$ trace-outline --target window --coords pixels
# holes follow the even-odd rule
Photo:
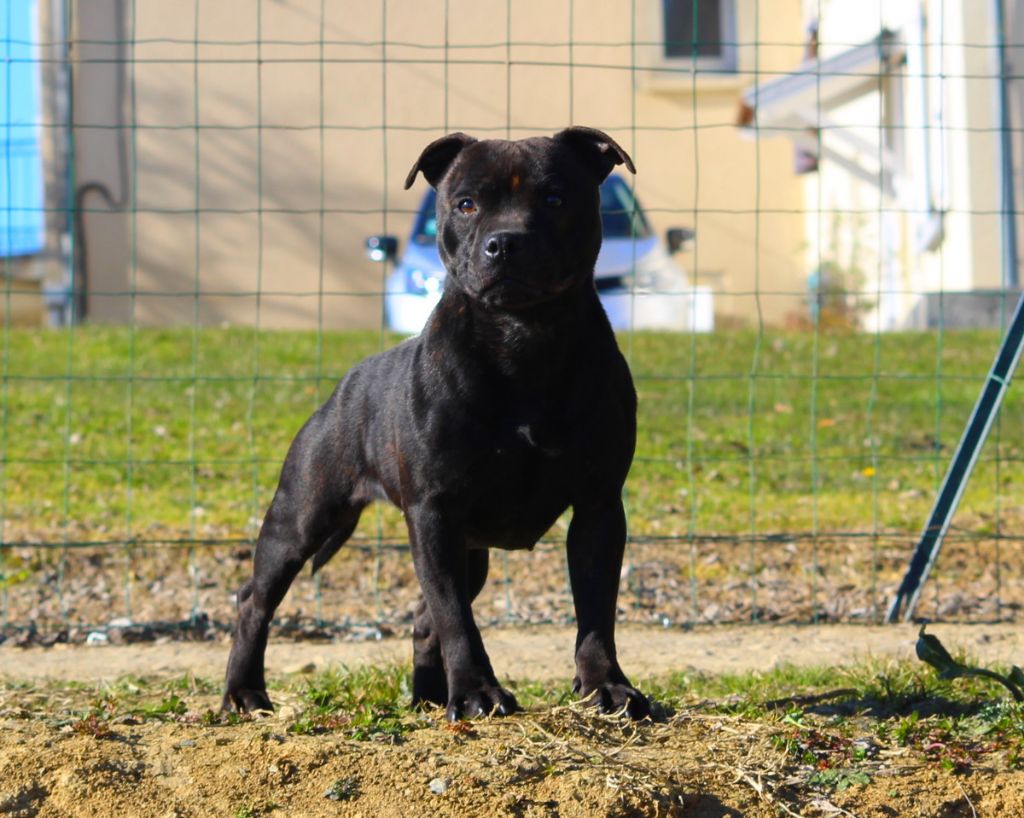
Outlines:
[[[734,71],[736,67],[736,56],[734,10],[733,0],[663,0],[664,52],[665,59],[686,61],[700,69],[711,70]]]

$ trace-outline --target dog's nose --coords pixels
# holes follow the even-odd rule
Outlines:
[[[520,238],[514,233],[507,231],[500,231],[489,235],[485,240],[483,250],[485,257],[491,260],[496,260],[500,258],[507,257],[515,252]]]

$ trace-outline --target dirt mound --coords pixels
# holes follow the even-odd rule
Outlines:
[[[1024,815],[1024,709],[995,699],[988,688],[955,690],[901,657],[911,650],[913,627],[718,627],[672,632],[632,626],[620,633],[623,659],[638,677],[674,669],[701,675],[806,663],[833,669],[845,661],[896,656],[858,676],[837,670],[778,684],[777,692],[744,697],[721,685],[713,693],[657,695],[678,709],[638,725],[567,704],[571,633],[560,629],[504,630],[489,634],[496,665],[554,685],[504,678],[530,710],[514,717],[448,725],[439,711],[409,712],[407,670],[389,663],[408,652],[407,643],[272,644],[272,668],[293,672],[274,680],[275,715],[260,719],[228,718],[215,712],[226,646],[206,643],[0,650],[0,767],[0,816],[364,816],[702,816],[925,816],[939,818]],[[1019,661],[1021,635],[1003,624],[935,628],[948,645],[992,662]],[[809,687],[815,695],[792,695]]]
[[[808,787],[807,771],[788,754],[775,729],[733,717],[691,711],[679,713],[658,724],[634,725],[574,707],[556,707],[504,719],[448,726],[437,713],[410,716],[419,728],[400,735],[360,741],[334,733],[296,734],[292,728],[297,709],[286,701],[274,718],[234,724],[194,724],[166,721],[81,722],[59,725],[21,718],[9,708],[0,722],[0,814],[16,816],[232,816],[246,818],[265,815],[430,816],[714,816],[841,815],[874,816],[1024,815],[1024,771],[978,767],[965,776],[900,754],[882,754],[869,763],[870,775],[838,787]],[[190,704],[211,708],[216,700],[208,696]]]

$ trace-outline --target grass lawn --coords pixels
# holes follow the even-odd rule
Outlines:
[[[998,346],[995,332],[812,335],[769,331],[692,336],[644,333],[620,339],[633,370],[640,399],[639,442],[626,494],[633,537],[831,533],[917,533]],[[88,327],[65,331],[11,331],[3,353],[0,438],[5,463],[0,485],[5,540],[42,542],[244,538],[254,533],[274,488],[280,465],[292,436],[350,365],[398,339],[375,332],[257,332],[246,329],[137,329]],[[985,450],[963,504],[974,530],[995,530],[997,516],[1020,491],[1024,437],[1019,390],[1011,390],[1001,422]],[[398,513],[366,514],[358,536],[402,541],[405,535]]]

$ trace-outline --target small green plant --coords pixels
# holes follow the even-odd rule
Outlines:
[[[355,740],[372,740],[387,739],[396,740],[409,730],[400,713],[389,707],[371,707],[356,713],[347,734]]]
[[[1020,770],[1024,769],[1024,739],[1017,738],[1007,747],[1007,764],[1011,769]]]
[[[186,702],[175,693],[173,693],[163,698],[158,704],[152,705],[145,705],[139,709],[138,713],[146,718],[155,718],[160,719],[171,718],[184,715],[188,710]]]
[[[113,733],[108,724],[94,713],[87,716],[72,723],[71,728],[77,734],[90,736],[97,739],[109,738]]]
[[[871,780],[869,775],[863,771],[846,768],[836,768],[818,771],[807,780],[810,785],[829,790],[841,791],[853,786],[859,786],[869,784]]]
[[[920,718],[918,713],[914,711],[907,716],[900,719],[896,726],[892,730],[892,736],[899,745],[903,746],[907,746],[913,742],[917,735]]]
[[[305,713],[289,727],[289,732],[300,735],[313,735],[340,730],[349,724],[351,719],[343,714],[313,712]]]
[[[289,729],[292,733],[307,734],[342,731],[355,740],[396,740],[413,727],[404,706],[408,683],[406,669],[393,667],[388,669],[366,668],[350,671],[344,669],[327,671],[306,682],[301,696],[308,706]]]
[[[818,266],[809,277],[807,298],[811,325],[823,330],[853,331],[859,328],[865,316],[876,305],[865,290],[867,278],[860,264],[861,248],[857,238],[862,232],[862,218],[858,216],[847,217],[837,213],[833,217],[830,238],[819,251]],[[853,237],[852,243],[848,244],[842,240],[849,235]]]
[[[341,801],[349,800],[357,796],[359,792],[359,780],[354,776],[348,776],[337,779],[326,791],[324,795],[328,800]]]
[[[91,701],[88,708],[84,712],[79,710],[79,716],[69,724],[75,734],[87,735],[97,738],[105,738],[111,736],[113,733],[109,726],[110,720],[116,715],[118,708],[117,699],[107,693],[103,693]]]

